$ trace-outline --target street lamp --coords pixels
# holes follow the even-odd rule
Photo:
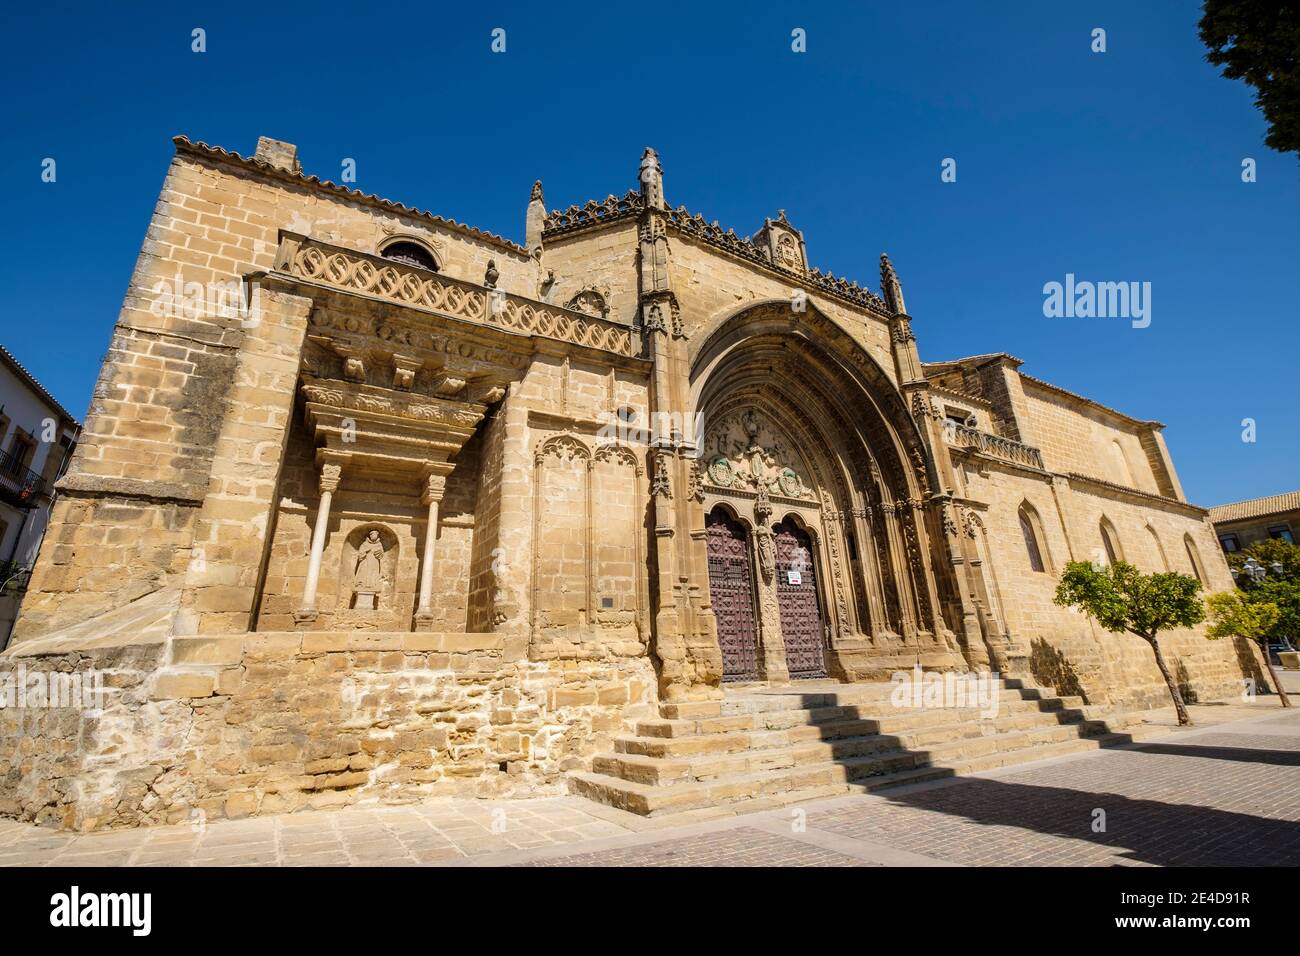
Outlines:
[[[1279,578],[1283,575],[1284,567],[1280,561],[1275,561],[1270,564],[1267,569],[1253,557],[1248,557],[1239,571],[1232,572],[1235,579],[1244,573],[1253,582],[1257,584],[1263,582],[1270,571]]]

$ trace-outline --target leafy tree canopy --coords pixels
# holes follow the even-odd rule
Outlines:
[[[1126,562],[1116,562],[1108,567],[1099,567],[1087,562],[1069,562],[1058,585],[1055,601],[1059,605],[1080,607],[1104,628],[1115,633],[1129,632],[1152,641],[1161,630],[1194,626],[1205,619],[1205,610],[1200,598],[1201,584],[1195,577],[1175,572],[1145,574]]]
[[[1300,4],[1293,0],[1206,0],[1199,26],[1200,38],[1209,51],[1206,58],[1211,64],[1223,67],[1223,75],[1230,79],[1241,79],[1256,89],[1255,102],[1269,124],[1265,144],[1280,152],[1300,152]]]
[[[1268,634],[1276,624],[1279,617],[1279,610],[1275,604],[1247,599],[1241,592],[1223,592],[1212,595],[1207,599],[1212,622],[1207,631],[1209,637],[1216,638],[1239,636],[1257,641]]]

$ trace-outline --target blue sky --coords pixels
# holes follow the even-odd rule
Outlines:
[[[1142,418],[1160,419],[1189,499],[1207,505],[1299,488],[1300,417],[1295,410],[1300,163],[1263,147],[1264,123],[1245,84],[1223,80],[1202,58],[1195,3],[860,4],[475,4],[330,4],[24,5],[9,13],[1,44],[8,115],[0,126],[8,228],[0,232],[5,343],[75,415],[84,412],[178,132],[248,154],[262,133],[296,143],[306,171],[337,180],[344,156],[357,160],[357,187],[521,240],[529,185],[541,177],[550,208],[632,188],[642,146],[655,145],[664,163],[667,199],[748,235],[780,207],[804,231],[811,264],[878,287],[878,255],[887,250],[902,280],[923,360],[1005,350],[1025,360],[1025,371]],[[1142,330],[1123,319],[1044,318],[1042,285],[1066,276],[1152,283],[1152,323]],[[207,53],[190,52],[192,28],[207,30]],[[57,183],[40,182],[44,157],[58,160]],[[1094,27],[1107,30],[1107,53],[1090,52]],[[1240,181],[1244,157],[1257,160],[1257,183]],[[506,53],[491,53],[491,30],[506,29]],[[957,182],[941,183],[941,161],[957,160]],[[795,27],[806,30],[807,53],[790,51]],[[1257,422],[1257,442],[1240,440],[1246,417]]]

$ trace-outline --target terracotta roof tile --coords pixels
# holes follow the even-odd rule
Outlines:
[[[1300,510],[1300,490],[1277,495],[1269,496],[1216,506],[1209,509],[1211,518],[1214,524],[1267,516],[1293,510]]]

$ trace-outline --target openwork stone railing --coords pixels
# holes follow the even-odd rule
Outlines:
[[[884,300],[856,282],[834,276],[814,268],[805,272],[791,270],[773,261],[766,247],[738,234],[732,229],[724,229],[715,222],[711,223],[698,214],[692,215],[684,206],[668,211],[669,221],[682,232],[739,256],[762,264],[767,267],[813,285],[834,296],[879,312],[887,312]]]
[[[591,200],[582,206],[573,205],[564,210],[554,210],[546,215],[543,229],[544,235],[559,234],[620,219],[639,213],[644,207],[642,194],[635,190],[630,190],[622,197],[609,196],[604,200]]]
[[[285,233],[276,260],[276,270],[296,278],[511,331],[542,336],[624,355],[633,355],[633,332],[625,326],[562,307],[545,304],[378,257]]]
[[[1025,465],[1044,470],[1040,449],[967,426],[954,424],[947,431],[949,443],[955,446],[972,448],[1003,460]]]
[[[684,207],[665,210],[669,222],[679,230],[704,242],[784,274],[801,283],[805,283],[846,301],[885,314],[889,312],[882,298],[855,282],[813,268],[806,272],[793,270],[773,261],[767,247],[690,212]],[[644,209],[644,198],[637,190],[631,190],[621,197],[609,196],[603,200],[592,200],[581,206],[573,205],[564,210],[554,210],[545,215],[543,236],[558,235],[639,215]]]

